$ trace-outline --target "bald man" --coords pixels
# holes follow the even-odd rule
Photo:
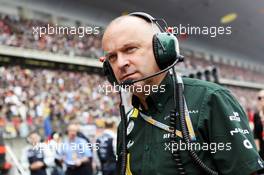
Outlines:
[[[116,79],[120,82],[124,81],[128,79],[138,79],[159,71],[159,69],[155,61],[153,52],[152,47],[152,36],[160,30],[156,26],[151,25],[144,20],[139,18],[127,16],[118,18],[111,23],[104,34],[102,43],[103,47],[107,54],[106,56],[110,62],[112,67],[115,72]],[[141,86],[150,85],[158,85],[165,76],[165,73],[148,80],[139,82],[135,85]],[[146,98],[144,92],[133,92],[140,98],[142,103],[147,107],[144,99]],[[119,56],[125,59],[118,59]]]
[[[248,121],[245,113],[241,107],[228,90],[213,83],[187,78],[183,78],[184,89],[184,93],[191,121],[188,127],[188,131],[194,130],[192,137],[191,143],[196,145],[187,144],[183,141],[179,118],[177,116],[177,136],[176,141],[173,145],[171,141],[170,124],[170,111],[174,109],[173,90],[174,90],[172,76],[168,73],[164,73],[149,79],[139,82],[133,85],[138,87],[155,86],[159,86],[159,91],[149,94],[144,91],[133,91],[133,95],[132,99],[133,109],[127,113],[128,119],[126,131],[127,131],[127,156],[126,175],[174,175],[184,171],[185,173],[194,175],[199,174],[206,174],[200,167],[196,165],[190,156],[188,149],[194,150],[206,166],[216,171],[220,174],[231,175],[244,175],[255,174],[256,171],[264,167],[263,161],[259,156],[255,145],[253,137],[248,125]],[[148,18],[137,15],[126,15],[115,19],[109,24],[105,31],[102,41],[102,46],[106,54],[106,58],[109,62],[113,71],[116,81],[120,83],[126,80],[136,80],[142,78],[160,71],[154,55],[152,41],[153,35],[159,31],[156,25]],[[121,146],[122,142],[121,135],[123,129],[120,125],[118,135],[118,143],[117,152],[120,163]],[[177,167],[172,154],[178,151],[180,153],[181,161],[181,165]],[[165,88],[165,91],[161,91],[161,87]]]
[[[74,123],[70,123],[67,128],[67,131],[68,137],[63,143],[62,147],[60,151],[60,155],[62,158],[62,160],[65,164],[67,166],[66,175],[92,175],[92,174],[89,168],[88,164],[92,157],[92,153],[90,148],[87,144],[87,143],[84,139],[77,136],[78,128],[78,126]]]

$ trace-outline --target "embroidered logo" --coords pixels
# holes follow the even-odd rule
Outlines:
[[[127,128],[127,135],[129,135],[133,129],[134,127],[134,121],[130,121]]]
[[[127,149],[129,149],[132,145],[133,147],[134,141],[130,140],[129,140],[128,144],[127,145]]]

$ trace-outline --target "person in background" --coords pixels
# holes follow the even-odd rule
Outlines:
[[[97,138],[96,143],[98,144],[99,148],[97,151],[98,156],[100,161],[102,173],[104,175],[114,175],[117,173],[116,168],[117,164],[116,157],[116,143],[117,137],[116,139],[115,125],[113,121],[109,119],[110,120],[106,120],[105,125],[105,129],[101,135]]]
[[[84,135],[82,131],[81,133],[81,126],[79,122],[74,123],[76,124],[78,130],[77,132],[77,136],[85,140],[87,144],[88,147],[90,148],[92,149],[90,149],[93,154],[92,144],[89,138]],[[93,165],[92,167],[93,163],[93,157],[91,157],[93,156],[89,157],[89,160],[87,164],[89,171],[90,174],[93,174]]]
[[[260,90],[262,91],[259,91],[257,99],[258,101],[258,110],[254,115],[254,136],[257,148],[262,159],[264,158],[264,145],[263,138],[264,134],[263,130],[264,122],[264,90]]]
[[[91,149],[87,147],[87,142],[83,139],[77,136],[78,128],[76,124],[72,123],[68,125],[67,132],[68,138],[63,142],[63,146],[60,152],[60,155],[67,168],[66,171],[66,175],[92,175],[89,169],[87,164],[88,164],[92,155]]]
[[[54,160],[53,158],[49,156],[50,154],[48,151],[50,150],[46,148],[42,142],[41,144],[41,138],[39,134],[35,131],[33,131],[28,135],[27,140],[30,145],[30,146],[26,148],[22,154],[22,165],[23,163],[24,167],[28,167],[31,175],[47,175],[47,173],[48,167],[49,167],[53,166]]]
[[[49,142],[49,147],[51,151],[52,155],[54,158],[54,167],[52,167],[52,170],[51,175],[64,175],[64,168],[63,164],[60,159],[61,158],[59,154],[62,147],[62,134],[58,132],[53,132],[51,135],[51,140]]]

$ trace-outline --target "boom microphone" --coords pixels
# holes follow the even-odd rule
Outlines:
[[[172,68],[178,63],[183,61],[184,60],[184,56],[180,55],[179,55],[175,62],[173,64],[166,68],[160,71],[148,76],[135,80],[129,79],[122,82],[121,81],[121,86],[132,85],[135,83],[149,79],[153,77],[161,74],[167,71]]]

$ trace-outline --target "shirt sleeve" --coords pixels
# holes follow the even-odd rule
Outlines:
[[[204,104],[201,115],[209,117],[203,118],[205,123],[203,126],[207,131],[210,145],[213,143],[217,145],[217,150],[212,153],[213,158],[216,165],[220,174],[229,175],[249,175],[259,170],[264,168],[264,162],[260,157],[257,151],[254,141],[253,135],[249,127],[249,122],[247,116],[240,105],[230,92],[224,89],[220,89],[215,91],[209,95]]]

